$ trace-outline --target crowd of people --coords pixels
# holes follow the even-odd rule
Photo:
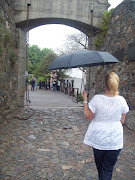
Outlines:
[[[57,81],[53,81],[50,85],[50,81],[46,81],[45,83],[45,81],[41,81],[40,79],[39,83],[36,79],[32,79],[31,82],[31,89],[33,92],[36,88],[36,90],[39,89],[47,90],[60,91],[60,84],[59,80],[57,83]]]

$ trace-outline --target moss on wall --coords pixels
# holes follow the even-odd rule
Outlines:
[[[9,110],[12,109],[15,104],[16,99],[17,83],[17,42],[15,39],[15,26],[12,24],[8,24],[8,22],[5,17],[3,17],[0,13],[0,113],[5,113],[5,110]]]

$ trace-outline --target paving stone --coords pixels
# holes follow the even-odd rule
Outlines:
[[[74,136],[72,135],[74,134],[65,134],[65,137],[69,138]]]
[[[63,172],[60,170],[58,170],[54,172],[54,176],[56,176],[60,178],[61,177],[63,177]]]
[[[0,178],[5,178],[7,176],[5,174],[1,173],[0,174]]]
[[[61,144],[65,146],[69,146],[69,143],[65,141],[64,141],[59,144]]]
[[[34,115],[27,120],[24,121],[16,119],[7,119],[5,124],[3,119],[1,122],[2,126],[0,128],[0,142],[3,142],[0,146],[1,157],[0,162],[0,169],[1,173],[0,175],[0,179],[19,180],[31,179],[36,180],[64,180],[68,179],[83,180],[97,180],[97,172],[94,160],[92,149],[85,145],[83,143],[84,136],[89,124],[89,122],[84,119],[82,107],[76,108],[51,108],[48,107],[44,108],[38,108],[33,110],[35,111]],[[119,156],[118,161],[115,167],[112,180],[121,180],[134,179],[135,175],[135,146],[134,139],[135,133],[129,129],[124,125],[124,137],[125,135],[124,143],[125,145]],[[27,117],[29,112],[27,109],[25,113]]]
[[[35,139],[37,138],[33,135],[29,135],[31,136],[28,136],[28,138],[36,140]]]
[[[47,172],[45,172],[39,171],[37,174],[38,177],[45,178],[47,177]]]
[[[66,165],[62,166],[62,169],[65,170],[72,169],[73,167],[74,166],[69,166]]]

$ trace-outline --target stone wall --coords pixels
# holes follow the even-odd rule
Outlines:
[[[19,43],[18,58],[18,80],[17,84],[18,82],[17,97],[17,102],[18,106],[20,106],[24,105],[24,100],[25,84],[25,78],[26,62],[26,32],[21,30],[22,29],[18,29],[18,35]]]
[[[90,90],[91,88],[90,94],[94,95],[93,94],[93,90],[95,89],[94,93],[100,93],[104,91],[104,84],[103,80],[107,71],[116,71],[120,78],[120,87],[119,89],[120,95],[124,96],[126,99],[130,108],[130,111],[127,116],[126,121],[127,125],[131,128],[135,130],[135,1],[129,0],[125,0],[119,6],[112,10],[112,17],[110,22],[108,25],[108,31],[105,38],[104,37],[104,42],[100,48],[101,51],[105,51],[109,52],[119,59],[120,63],[114,65],[110,65],[103,67],[101,67],[103,66],[90,68],[91,69],[90,77],[91,75],[93,78],[93,73],[95,70],[95,74],[94,76],[95,77],[90,80]]]
[[[91,26],[91,18],[92,14],[91,11],[94,7],[95,10],[93,14],[93,26],[97,29],[99,25],[99,22],[102,12],[106,10],[109,6],[108,0],[56,0],[33,0],[35,1],[29,0],[14,0],[15,18],[16,23],[17,27],[21,28],[22,29],[26,28],[27,22],[26,24],[27,10],[27,4],[30,3],[29,11],[30,9],[29,18],[29,28],[31,29],[41,25],[50,24],[64,24],[78,29],[87,34],[89,34],[89,33]]]
[[[14,17],[12,7],[12,0],[3,0],[1,1],[0,2],[0,114],[4,114],[8,112],[16,106],[17,102],[18,75],[18,55],[17,57],[18,51],[18,31],[16,28],[14,21]]]

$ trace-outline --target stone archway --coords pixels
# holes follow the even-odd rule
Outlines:
[[[99,21],[103,12],[107,10],[109,6],[108,0],[84,0],[86,1],[80,0],[71,0],[73,1],[65,0],[56,0],[55,2],[52,0],[35,0],[34,3],[30,0],[19,0],[21,1],[16,0],[13,2],[14,12],[14,17],[16,25],[16,26],[19,30],[19,51],[18,55],[19,59],[18,76],[18,95],[20,104],[22,104],[23,100],[24,92],[24,81],[25,83],[24,77],[25,79],[24,74],[26,67],[26,37],[27,23],[27,19],[28,7],[29,9],[29,29],[31,29],[37,27],[41,25],[52,24],[62,24],[70,26],[75,28],[83,32],[89,36],[90,38],[92,30],[93,31],[97,30],[99,25]],[[89,49],[91,45],[89,42],[89,47]],[[88,41],[91,42],[91,39]]]

